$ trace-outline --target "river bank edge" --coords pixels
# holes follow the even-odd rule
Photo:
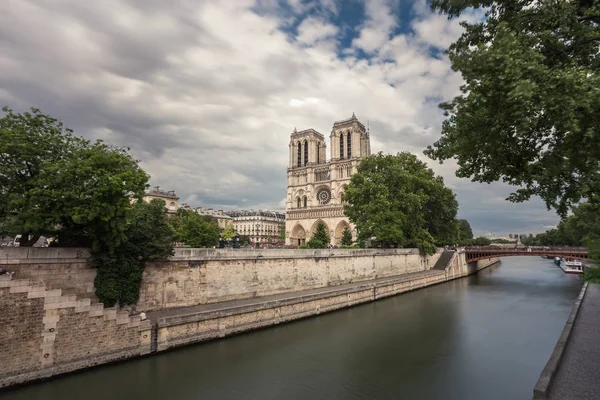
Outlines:
[[[543,400],[547,399],[554,378],[560,366],[561,361],[569,341],[571,334],[588,287],[588,282],[584,282],[580,292],[574,304],[568,319],[549,359],[541,373],[533,390],[533,400]]]
[[[147,346],[134,346],[118,353],[102,355],[90,360],[82,360],[33,372],[10,376],[0,380],[0,393],[6,391],[102,366],[150,356],[160,352],[235,335],[272,326],[307,318],[427,287],[469,276],[500,262],[500,258],[491,258],[471,263],[458,273],[449,265],[446,271],[424,271],[425,273],[410,273],[388,278],[379,282],[362,282],[358,285],[341,285],[335,289],[325,288],[319,293],[306,296],[303,292],[287,293],[283,301],[257,302],[249,306],[235,307],[226,306],[208,312],[186,313],[183,307],[181,315],[159,318],[150,324],[150,320],[142,321],[139,331],[144,335],[148,333]]]

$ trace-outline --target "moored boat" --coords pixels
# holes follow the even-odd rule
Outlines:
[[[583,272],[583,264],[581,261],[577,260],[569,260],[561,259],[560,263],[559,264],[560,268],[566,273],[571,274],[582,274]]]
[[[558,257],[554,257],[554,260],[553,260],[556,265],[560,266],[561,260],[562,259]]]

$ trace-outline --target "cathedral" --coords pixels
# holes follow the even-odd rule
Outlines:
[[[286,245],[301,245],[306,243],[314,232],[319,221],[324,222],[330,235],[332,245],[340,245],[343,232],[347,226],[356,238],[355,228],[343,214],[342,193],[352,174],[356,172],[358,164],[362,158],[371,155],[369,132],[353,113],[351,118],[334,123],[330,136],[331,154],[328,162],[326,158],[327,146],[323,135],[312,128],[300,131],[295,129],[291,135],[289,147],[289,165],[287,173],[286,220]]]

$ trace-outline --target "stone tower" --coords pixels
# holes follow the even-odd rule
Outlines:
[[[341,198],[344,188],[357,168],[358,164],[362,158],[370,155],[370,142],[369,133],[353,113],[351,118],[334,123],[330,136],[331,151],[329,162],[326,158],[326,143],[323,135],[313,129],[292,132],[289,147],[289,164],[287,172],[286,227],[286,245],[304,245],[314,232],[319,221],[324,222],[330,234],[332,245],[340,245],[343,231],[347,227],[356,235],[354,227],[344,215]]]

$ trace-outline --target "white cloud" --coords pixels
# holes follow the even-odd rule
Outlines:
[[[296,40],[300,43],[306,45],[313,45],[318,42],[325,40],[329,40],[335,37],[338,32],[338,28],[336,26],[325,21],[321,18],[311,17],[306,17],[298,27],[298,33]]]
[[[422,148],[438,139],[442,118],[436,102],[456,95],[461,82],[460,75],[451,71],[448,59],[430,57],[431,31],[458,36],[457,21],[442,24],[437,16],[429,13],[419,14],[416,33],[391,36],[396,23],[391,4],[371,0],[366,4],[367,19],[352,46],[377,55],[369,60],[360,59],[347,52],[345,58],[339,58],[339,29],[325,20],[322,12],[303,18],[296,39],[280,29],[289,22],[289,15],[281,15],[277,1],[173,2],[121,0],[84,4],[76,0],[63,0],[48,4],[32,0],[5,0],[0,11],[0,103],[22,110],[33,105],[58,118],[81,135],[110,140],[116,144],[129,146],[152,177],[151,184],[175,190],[186,203],[217,208],[281,208],[284,195],[289,135],[295,129],[314,128],[328,136],[333,121],[349,117],[353,112],[371,127],[373,151],[411,151],[429,163],[458,194],[462,216],[473,220],[474,229],[497,231],[510,227],[551,225],[556,219],[536,203],[514,206],[502,202],[509,190],[505,185],[479,185],[454,177],[455,164],[450,162],[440,166],[422,156]],[[327,12],[339,12],[338,3],[331,1]],[[325,3],[310,3],[324,11]],[[485,209],[499,212],[488,216]]]
[[[353,41],[353,46],[369,54],[374,53],[388,41],[393,30],[398,25],[392,9],[392,5],[390,0],[365,0],[365,7],[366,21],[360,31],[359,37]]]

